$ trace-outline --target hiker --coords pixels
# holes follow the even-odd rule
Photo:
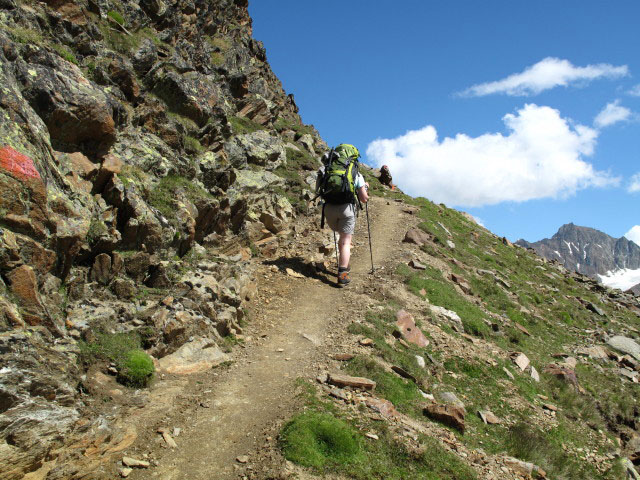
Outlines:
[[[392,182],[392,177],[390,173],[390,171],[387,165],[383,165],[380,172],[379,180],[383,185],[387,186],[393,190],[394,186]]]
[[[358,160],[360,154],[357,148],[349,144],[340,144],[322,157],[323,165],[319,171],[316,186],[317,193],[324,201],[322,212],[321,228],[324,228],[324,219],[333,231],[339,234],[338,248],[339,254],[337,280],[337,285],[342,288],[350,283],[350,253],[352,237],[354,233],[357,213],[357,204],[366,203],[369,198],[368,191],[369,185],[358,171]]]

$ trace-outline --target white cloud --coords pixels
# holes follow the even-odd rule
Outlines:
[[[629,95],[636,96],[640,96],[640,84],[638,84],[633,87],[627,92]]]
[[[594,170],[593,166],[583,160],[583,156],[591,155],[594,149],[598,132],[591,128],[580,125],[573,126],[556,110],[549,107],[527,104],[515,114],[507,114],[503,118],[509,134],[490,133],[474,138],[461,134],[439,141],[435,127],[430,125],[393,139],[378,139],[369,144],[366,156],[377,166],[387,164],[401,189],[414,196],[424,196],[450,205],[475,207],[509,201],[521,202],[534,199],[566,197],[583,188],[608,186],[618,184],[620,180],[607,173]]]
[[[626,233],[624,235],[627,239],[632,241],[638,245],[640,246],[640,225],[635,225]]]
[[[632,113],[628,108],[620,106],[620,100],[615,101],[607,104],[603,110],[594,118],[594,125],[599,128],[607,127],[621,121],[626,121],[631,117]]]
[[[628,187],[627,190],[629,193],[635,193],[640,192],[640,172],[639,172],[635,174],[630,178],[630,182]]]
[[[463,96],[482,96],[499,93],[515,96],[525,96],[538,94],[543,91],[559,86],[567,86],[573,83],[585,83],[601,77],[616,78],[626,76],[630,73],[627,65],[617,66],[602,64],[588,65],[584,67],[577,67],[567,60],[548,57],[527,68],[523,72],[511,75],[501,80],[474,85],[459,94]]]

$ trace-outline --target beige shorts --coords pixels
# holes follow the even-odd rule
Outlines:
[[[329,228],[339,233],[353,234],[355,230],[356,216],[355,204],[343,204],[339,205],[325,204],[324,209],[325,220]]]

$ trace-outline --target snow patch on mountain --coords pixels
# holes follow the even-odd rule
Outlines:
[[[624,291],[632,287],[640,282],[640,269],[627,269],[626,268],[608,272],[604,275],[598,275],[602,283],[607,286],[613,288],[618,288]]]

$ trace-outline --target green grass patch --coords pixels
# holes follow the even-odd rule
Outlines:
[[[305,125],[291,119],[287,119],[280,117],[274,122],[274,127],[277,131],[281,132],[287,130],[292,130],[296,133],[295,137],[296,140],[306,134],[310,134],[312,135],[316,132],[312,126]]]
[[[107,12],[107,16],[114,20],[117,23],[122,26],[126,25],[125,24],[125,20],[122,14],[116,11],[111,10]]]
[[[225,57],[222,53],[218,52],[211,52],[210,55],[210,61],[212,65],[216,66],[220,66],[224,64],[225,62]]]
[[[329,465],[333,466],[351,464],[361,455],[362,457],[361,438],[358,432],[345,422],[326,413],[308,412],[299,415],[289,422],[282,431],[282,446],[285,458],[303,466],[320,468]]]
[[[154,207],[171,222],[176,225],[178,220],[176,216],[176,192],[181,191],[190,201],[195,202],[201,199],[208,199],[214,197],[201,187],[200,187],[191,180],[184,177],[173,175],[169,175],[162,178],[158,184],[149,192],[148,199],[149,203]]]
[[[234,133],[240,135],[255,132],[259,130],[265,130],[266,127],[245,117],[231,116],[228,119]]]
[[[152,359],[141,349],[141,337],[137,332],[119,333],[112,333],[98,332],[90,342],[79,341],[80,359],[88,365],[101,361],[114,362],[118,371],[118,381],[127,386],[139,388],[147,386],[153,376],[154,368]]]
[[[454,455],[446,451],[437,440],[424,436],[418,438],[420,448],[411,450],[397,439],[384,423],[374,423],[367,420],[347,419],[344,414],[331,403],[318,400],[315,396],[313,387],[306,385],[304,394],[312,399],[307,401],[307,410],[297,415],[285,425],[280,436],[280,446],[286,459],[309,468],[316,474],[336,474],[355,479],[403,479],[418,478],[432,480],[473,480],[477,478],[475,472]],[[380,439],[373,441],[365,438],[362,431],[374,431]]]
[[[426,296],[432,304],[443,307],[457,313],[461,319],[466,332],[473,335],[481,337],[488,337],[491,331],[484,320],[486,316],[482,310],[468,301],[456,291],[452,283],[442,277],[441,272],[432,267],[428,267],[424,272],[415,272],[410,270],[408,266],[401,264],[398,269],[398,273],[403,276],[410,290],[417,295],[421,296],[420,291],[424,289],[427,293]]]
[[[43,37],[41,33],[35,30],[27,28],[17,27],[13,27],[5,26],[6,30],[15,41],[22,44],[42,45],[43,41]]]
[[[183,140],[184,148],[187,153],[193,155],[201,153],[205,151],[205,149],[197,138],[188,135],[184,135]]]

